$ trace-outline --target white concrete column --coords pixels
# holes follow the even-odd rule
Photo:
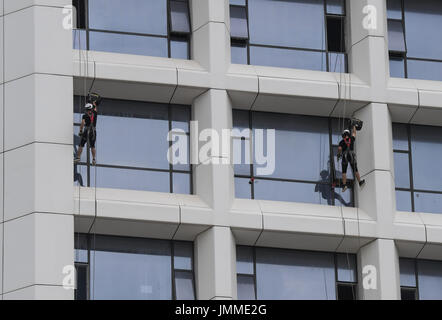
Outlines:
[[[347,5],[350,15],[350,24],[348,29],[350,46],[349,53],[349,71],[357,76],[371,86],[371,101],[378,102],[385,102],[387,82],[389,75],[389,60],[388,53],[386,7],[386,0],[363,0],[353,1],[347,0]]]
[[[4,44],[2,52],[5,65],[4,71],[3,140],[4,203],[3,248],[3,299],[73,299],[73,290],[63,288],[65,266],[73,266],[73,177],[72,118],[73,114],[72,45],[72,31],[63,27],[63,6],[71,4],[71,0],[4,0]]]
[[[229,227],[212,227],[212,228],[200,234],[195,241],[195,259],[197,299],[202,300],[237,299],[236,261],[236,245],[234,237]]]
[[[400,300],[400,282],[399,263],[398,252],[393,239],[378,239],[361,248],[358,254],[358,269],[360,277],[359,294],[359,298],[365,300]]]

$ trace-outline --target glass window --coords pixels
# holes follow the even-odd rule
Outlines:
[[[442,62],[432,61],[419,60],[407,59],[408,77],[410,78],[428,80],[442,81]]]
[[[412,147],[411,147],[413,163],[413,171],[414,189],[425,190],[442,191],[442,166],[440,165],[442,162],[442,127],[422,126],[411,126],[411,133]]]
[[[240,43],[236,43],[232,42],[231,47],[231,59],[232,63],[237,64],[246,64],[248,63],[247,52],[247,44]]]
[[[258,299],[273,300],[286,299],[290,300],[305,299],[325,300],[344,299],[355,300],[357,291],[356,264],[356,256],[352,254],[339,254],[280,249],[237,246],[237,266],[238,298],[253,300],[256,294]]]
[[[393,126],[393,149],[395,150],[399,150],[408,151],[409,147],[408,140],[407,125],[403,124],[394,123]]]
[[[193,252],[186,250],[193,245],[188,243],[148,239],[95,235],[89,239],[87,250],[91,258],[89,263],[80,264],[80,274],[77,278],[77,287],[82,290],[77,290],[77,299],[107,300],[148,300],[187,299],[195,299],[193,267],[187,261],[193,259]],[[173,266],[172,260],[177,262],[179,266],[186,270],[177,269],[177,265]],[[172,259],[172,247],[174,245],[175,259]],[[84,288],[89,288],[89,297],[84,292]],[[172,282],[172,274],[175,278]]]
[[[171,31],[175,33],[190,33],[189,10],[187,1],[180,1],[170,0],[171,27]]]
[[[390,68],[390,76],[393,77],[404,78],[405,76],[404,58],[402,57],[398,57],[390,56],[389,64]]]
[[[102,51],[118,53],[133,54],[168,57],[167,38],[134,35],[100,32],[89,32],[89,49],[95,51]]]
[[[332,72],[338,72],[336,73],[346,72],[347,68],[346,57],[346,55],[342,53],[335,53],[331,52],[328,54],[329,58],[329,71]]]
[[[251,43],[266,45],[315,49],[325,49],[324,10],[323,0],[292,0],[284,1],[262,0],[256,0],[248,2],[249,12],[249,17],[250,39]]]
[[[395,152],[394,155],[395,175],[395,179],[396,187],[399,188],[410,188],[409,162],[409,157],[408,153],[399,153]]]
[[[442,300],[442,262],[436,261],[418,260],[418,272],[419,294],[419,298],[422,300]]]
[[[404,33],[402,21],[390,20],[388,20],[388,33],[389,49],[390,51],[401,52],[405,52],[405,46]]]
[[[401,258],[400,261],[400,282],[401,286],[410,287],[416,287],[416,275],[415,264],[415,260],[411,259],[405,259]]]
[[[387,0],[387,13],[388,19],[402,19],[402,3],[401,5],[402,0]]]
[[[237,290],[238,300],[255,300],[255,289],[254,278],[250,276],[241,275],[237,275]]]
[[[326,0],[327,8],[326,6],[327,12],[327,14],[331,14],[344,15],[345,13],[345,0]]]
[[[442,43],[440,39],[440,30],[442,30],[442,2],[438,0],[422,0],[418,1],[412,0],[404,0],[404,5],[406,29],[406,36],[408,55],[408,57],[434,59],[442,60]]]
[[[234,6],[230,6],[230,27],[231,37],[235,39],[247,39],[249,38],[247,22],[247,15],[246,8],[244,7]]]
[[[79,48],[98,51],[166,57],[189,59],[190,31],[191,33],[188,0],[78,0],[73,0],[73,4],[77,7],[77,18],[80,22],[78,27],[82,29],[84,41],[74,33],[74,48]]]
[[[407,191],[402,191],[396,190],[396,202],[397,210],[399,211],[410,212],[414,210],[412,210],[411,197],[411,192]]]
[[[97,155],[97,167],[90,167],[91,157],[86,156],[91,152],[86,147],[82,154],[80,163],[74,165],[74,181],[83,186],[94,186],[106,188],[128,189],[188,194],[192,193],[191,181],[192,169],[190,163],[190,135],[189,131],[190,115],[190,108],[186,106],[110,99],[103,99],[102,105],[100,105],[97,123],[97,137],[96,141]],[[186,144],[187,150],[177,150],[187,153],[187,163],[170,166],[168,159],[170,145],[175,144],[179,137],[172,141],[168,141],[169,128],[176,133],[180,130]],[[74,121],[80,121],[83,98],[76,96],[74,100]],[[81,140],[77,133],[79,129],[79,123],[74,127],[74,154],[78,153],[78,146]]]
[[[236,176],[235,181],[235,196],[236,198],[247,199],[251,199],[251,186],[250,179],[248,178],[237,178]]]
[[[89,25],[91,29],[95,29],[138,33],[164,35],[167,35],[167,1],[161,0],[152,0],[148,1],[142,0],[89,0]]]
[[[281,48],[265,47],[250,45],[250,64],[255,65],[270,66],[288,68],[296,68],[321,71],[326,71],[326,54],[322,52],[309,51],[293,49],[285,49]]]
[[[415,212],[437,213],[442,213],[442,194],[433,193],[415,192],[414,194]]]
[[[258,299],[268,300],[291,299],[301,300],[305,299],[324,300],[332,300],[336,299],[335,285],[335,275],[333,254],[310,252],[304,252],[291,250],[256,248],[256,269],[257,293]]]

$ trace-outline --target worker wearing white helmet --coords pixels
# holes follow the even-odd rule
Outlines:
[[[79,144],[77,155],[74,161],[79,162],[80,161],[82,152],[85,145],[88,142],[91,149],[93,159],[91,164],[96,165],[96,151],[95,147],[96,137],[96,130],[97,118],[98,114],[97,112],[97,108],[99,101],[92,99],[88,98],[88,102],[85,106],[85,113],[82,118],[82,121],[80,127],[79,136],[81,137],[80,146]]]

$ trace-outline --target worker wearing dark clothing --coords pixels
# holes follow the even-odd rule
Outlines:
[[[85,109],[85,113],[82,118],[79,135],[81,138],[80,144],[78,148],[78,152],[76,157],[75,162],[80,162],[82,152],[85,145],[88,141],[91,148],[93,158],[92,163],[94,166],[96,163],[96,151],[95,147],[96,137],[96,133],[97,115],[98,117],[97,108],[97,102],[94,102],[86,104]]]
[[[342,191],[347,191],[347,177],[346,173],[348,168],[349,163],[357,180],[360,186],[364,186],[365,180],[360,180],[360,175],[358,171],[355,150],[354,152],[354,148],[356,137],[356,127],[353,126],[351,135],[349,130],[344,130],[342,135],[343,139],[339,144],[338,151],[338,159],[342,157],[342,178],[344,187]]]

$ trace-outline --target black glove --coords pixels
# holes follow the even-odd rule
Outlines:
[[[83,130],[80,130],[79,132],[79,136],[82,137],[83,134]]]

